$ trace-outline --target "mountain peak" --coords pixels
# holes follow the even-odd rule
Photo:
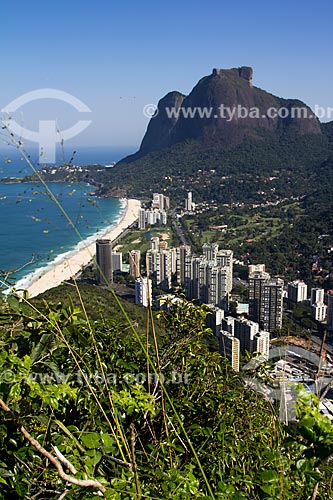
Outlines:
[[[237,147],[247,140],[257,142],[269,137],[279,141],[289,137],[292,141],[304,136],[322,136],[322,130],[319,122],[312,110],[301,101],[290,99],[283,99],[252,85],[253,77],[253,67],[243,66],[229,69],[214,68],[211,74],[200,79],[188,96],[176,91],[169,92],[158,102],[158,110],[151,119],[149,123],[139,151],[126,161],[132,161],[153,151],[157,151],[190,140],[196,140],[204,149],[213,146],[221,149]],[[300,108],[306,115],[293,115],[294,108]],[[285,112],[283,116],[278,113],[281,109]],[[270,110],[276,111],[272,116]]]
[[[232,76],[237,76],[240,78],[244,79],[249,82],[249,85],[252,86],[253,75],[253,71],[252,67],[250,67],[242,66],[242,67],[225,70],[226,69],[217,68],[213,68],[212,75],[213,76],[217,76],[221,78],[226,77],[227,77],[232,74],[234,75]]]

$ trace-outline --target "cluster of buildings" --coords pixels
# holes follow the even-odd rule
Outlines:
[[[157,237],[151,238],[151,247],[146,254],[146,265],[148,276],[152,277],[156,287],[167,292],[171,288],[173,276],[174,277],[177,284],[182,284],[182,277],[184,276],[185,258],[191,251],[190,247],[186,245],[174,248],[168,248],[168,245],[166,241],[162,241]]]
[[[150,248],[146,253],[143,260],[140,250],[134,249],[129,252],[129,272],[131,276],[135,278],[136,299],[136,303],[146,307],[151,304],[152,292],[152,285],[159,290],[169,291],[173,284],[183,285],[185,278],[185,259],[191,252],[191,247],[186,245],[169,249],[167,242],[157,237],[153,237],[150,241]],[[145,269],[141,274],[141,268]],[[142,276],[147,274],[147,277]]]
[[[250,353],[256,353],[268,359],[269,353],[270,337],[270,333],[259,328],[259,324],[243,317],[237,318],[231,317],[223,318],[221,322],[221,328],[217,335],[219,342],[220,353],[229,359],[234,370],[239,372],[240,354],[246,351]]]
[[[209,244],[207,243],[203,245],[203,254],[198,257],[190,254],[185,257],[184,280],[181,284],[185,286],[185,295],[188,300],[197,300],[202,303],[220,308],[224,310],[228,310],[229,297],[233,284],[233,252],[230,250],[219,250],[217,243]]]
[[[147,267],[149,275],[153,277],[156,285],[167,291],[170,287],[172,275],[176,276],[176,282],[184,287],[187,300],[195,300],[207,305],[210,311],[207,316],[207,325],[218,338],[220,353],[230,359],[233,368],[238,372],[239,368],[240,355],[246,351],[253,353],[259,353],[268,359],[270,336],[270,332],[282,327],[283,295],[283,281],[277,278],[272,278],[265,270],[264,266],[251,266],[250,271],[250,298],[249,302],[250,318],[225,316],[229,306],[229,298],[233,285],[233,251],[224,249],[220,249],[216,243],[204,244],[202,250],[202,255],[198,256],[192,255],[189,245],[168,249],[164,243],[157,238],[151,238],[151,248],[147,253]],[[147,279],[141,278],[136,286],[145,289],[149,295],[150,291]],[[165,295],[157,301],[160,307],[165,307],[168,299],[178,300],[174,297]],[[139,292],[137,298],[142,298]],[[146,302],[145,296],[142,301]]]
[[[157,224],[162,225],[167,225],[167,211],[170,207],[170,201],[168,197],[160,193],[154,193],[150,208],[140,208],[138,215],[138,227],[142,230],[146,229],[146,226],[149,226]]]
[[[225,313],[227,301],[222,301],[222,307],[210,305],[210,312],[207,317],[207,326],[212,329],[219,341],[219,349],[221,354],[229,359],[234,370],[239,372],[240,355],[246,351],[250,353],[258,353],[267,359],[269,354],[270,334],[282,327],[283,299],[283,281],[278,278],[273,278],[266,272],[264,264],[255,266],[249,266],[249,319],[242,316],[236,318],[231,316],[225,317]],[[222,263],[227,266],[231,264],[231,285],[227,279],[227,286],[232,287],[232,255],[225,251],[218,251],[215,245],[207,245],[204,250],[208,258],[218,256],[220,252],[223,257]]]
[[[329,290],[325,294],[325,290],[320,288],[312,288],[309,295],[308,292],[308,286],[303,280],[296,280],[287,284],[288,286],[287,296],[289,304],[295,304],[300,303],[309,306],[311,309],[311,314],[314,320],[322,323],[326,321],[328,329],[333,330],[333,290]]]

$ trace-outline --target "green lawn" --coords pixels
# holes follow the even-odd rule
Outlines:
[[[128,260],[128,252],[134,249],[140,250],[142,254],[146,253],[150,246],[150,239],[153,237],[158,237],[162,240],[162,235],[168,235],[167,241],[169,246],[172,246],[173,233],[171,228],[167,226],[150,228],[146,230],[134,230],[129,233],[126,237],[121,240],[117,246],[123,254],[123,260],[127,262]]]

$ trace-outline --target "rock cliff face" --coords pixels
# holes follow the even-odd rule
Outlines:
[[[159,101],[158,112],[150,121],[139,151],[131,160],[134,160],[150,152],[174,145],[190,139],[199,140],[205,147],[212,143],[217,144],[224,148],[235,147],[247,139],[258,141],[270,133],[279,138],[322,134],[321,126],[311,109],[302,102],[297,100],[279,98],[252,85],[253,71],[250,67],[227,69],[214,68],[211,75],[202,78],[187,97],[176,91],[169,93]],[[277,111],[282,109],[285,116],[268,116],[268,112],[273,109]],[[300,116],[291,115],[297,109],[302,109]]]
[[[169,93],[159,101],[157,112],[148,125],[147,131],[141,143],[140,152],[145,153],[151,151],[153,146],[154,150],[169,146],[172,141],[171,134],[177,122],[177,118],[169,118],[166,112],[167,109],[173,109],[177,112],[186,97],[178,92],[174,91]]]

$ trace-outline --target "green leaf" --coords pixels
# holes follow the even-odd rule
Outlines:
[[[96,448],[100,447],[100,436],[98,433],[94,432],[92,433],[84,434],[81,436],[81,440],[84,446],[88,448]]]
[[[19,313],[21,312],[20,303],[18,297],[12,294],[10,294],[7,298],[7,303],[8,305],[14,312]]]

